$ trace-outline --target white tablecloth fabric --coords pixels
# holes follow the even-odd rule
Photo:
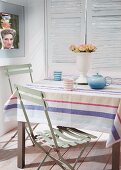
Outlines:
[[[73,91],[64,91],[62,82],[45,81],[38,84],[28,84],[27,86],[43,91],[46,95],[46,99],[48,103],[48,108],[53,125],[60,125],[74,127],[78,128],[91,130],[104,132],[108,132],[106,146],[109,147],[113,144],[121,140],[121,85],[115,85],[109,86],[104,89],[100,90],[95,90],[91,89],[87,86],[78,86],[76,85]],[[46,120],[42,110],[42,107],[38,105],[31,103],[27,103],[25,100],[25,105],[31,122],[40,123],[46,124]],[[17,121],[25,121],[25,119],[18,100],[13,94],[10,98],[6,103],[4,109],[6,116],[13,113],[17,114]]]

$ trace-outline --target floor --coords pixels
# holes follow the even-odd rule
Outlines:
[[[82,156],[82,157],[79,163],[77,164],[78,170],[111,170],[111,148],[105,148],[106,140],[108,134],[103,133],[99,132],[91,132],[93,131],[89,132],[92,133],[97,136],[97,139],[92,140],[92,141],[86,149]],[[0,138],[0,170],[17,170],[20,168],[17,168],[17,136],[8,144],[5,146],[6,143],[11,137],[15,132],[15,130],[13,130],[1,137]],[[38,148],[31,145],[31,141],[28,139],[26,142],[26,167],[23,169],[28,170],[36,170],[39,162],[42,158],[44,155],[45,154],[41,152],[43,151],[38,150]],[[78,155],[79,147],[74,148],[76,149],[70,149],[67,151],[63,149],[62,152],[66,158],[67,159],[73,163],[75,157],[77,153]],[[59,166],[55,165],[53,161],[48,158],[46,161],[46,163],[42,166],[41,170],[61,170],[61,168]]]

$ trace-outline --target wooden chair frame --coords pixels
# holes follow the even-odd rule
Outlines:
[[[85,149],[88,145],[91,139],[92,138],[96,138],[96,137],[87,133],[83,132],[79,130],[75,130],[75,128],[64,127],[60,126],[60,130],[58,126],[58,128],[53,128],[50,117],[49,116],[48,107],[47,103],[45,99],[45,93],[42,92],[42,91],[34,89],[29,88],[31,87],[26,87],[18,85],[16,85],[17,94],[16,94],[20,101],[21,108],[22,110],[29,128],[30,134],[33,139],[35,145],[37,145],[40,149],[44,150],[43,151],[46,155],[42,161],[41,162],[37,169],[38,170],[40,169],[48,155],[52,160],[54,160],[56,164],[58,164],[61,168],[65,170],[69,169],[71,170],[75,170],[77,164],[81,156]],[[34,134],[34,132],[33,132],[27,111],[24,105],[24,100],[37,104],[43,107],[43,112],[45,113],[46,121],[47,119],[47,124],[49,128],[49,130],[45,130],[44,132],[40,132],[40,134],[38,135]],[[65,160],[61,154],[60,149],[61,148],[69,148],[70,146],[73,147],[78,145],[80,144],[81,146],[81,150],[73,166],[66,160]],[[51,149],[54,149],[58,156],[58,158],[54,158],[50,153]],[[48,152],[43,146],[43,143],[49,146],[50,148]],[[41,115],[41,110],[40,112],[40,117]],[[83,144],[83,148],[82,146],[81,144]]]

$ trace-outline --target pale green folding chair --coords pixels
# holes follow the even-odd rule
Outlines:
[[[28,76],[29,82],[33,83],[32,73],[33,69],[32,71],[32,65],[30,64],[23,64],[19,65],[7,65],[3,67],[3,68],[8,79],[10,90],[12,95],[15,90],[14,88],[14,84],[17,83],[16,80],[13,81],[12,77],[13,78],[15,76],[17,76],[15,79],[19,78],[18,77],[18,75],[22,75],[20,76],[27,74]],[[14,135],[10,138],[11,139],[7,141],[7,142],[3,147],[3,148],[17,135],[18,131],[16,131]],[[33,144],[33,140],[29,134],[27,129],[26,127],[26,131],[30,137],[30,138]],[[34,126],[34,130],[36,128],[38,124]],[[26,140],[28,138],[27,136]]]
[[[25,117],[26,121],[28,125],[31,136],[32,137],[35,144],[40,149],[46,154],[44,158],[41,162],[37,168],[37,170],[39,170],[44,163],[45,159],[46,161],[47,156],[49,157],[64,170],[75,170],[76,168],[76,166],[81,157],[81,156],[85,149],[88,145],[91,140],[91,138],[96,138],[96,137],[90,134],[86,133],[74,128],[64,127],[53,127],[49,114],[48,107],[46,100],[46,94],[39,90],[31,89],[30,87],[26,87],[18,85],[15,85],[17,90],[17,94],[16,94],[20,101],[21,108]],[[31,125],[27,111],[26,107],[25,106],[25,101],[29,103],[30,102],[34,103],[33,104],[41,106],[46,118],[48,127],[49,130],[44,130],[38,133],[35,133],[32,128]],[[80,152],[78,156],[77,156],[73,165],[68,161],[65,159],[64,158],[60,151],[61,148],[65,148],[69,149],[69,147],[76,147],[78,144],[80,147]],[[52,156],[51,152],[50,152],[52,148],[54,153],[55,151],[57,155],[57,157],[56,158]],[[50,149],[46,150],[44,146],[46,145],[49,146]],[[40,118],[41,116],[42,112],[40,110]]]

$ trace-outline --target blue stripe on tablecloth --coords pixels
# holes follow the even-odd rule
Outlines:
[[[120,138],[120,137],[114,125],[113,125],[112,129],[112,133],[115,140],[119,140]]]
[[[82,110],[71,109],[63,108],[58,108],[50,107],[49,106],[48,111],[55,112],[57,112],[69,114],[80,115],[89,116],[100,117],[110,119],[114,120],[113,119],[115,118],[115,114],[113,114],[101,112],[88,111]],[[25,105],[25,108],[28,110],[43,110],[43,107],[42,106],[34,105]],[[16,107],[14,107],[14,109],[15,108],[17,107],[19,108],[21,108],[21,107],[19,104],[18,106],[16,104]],[[12,106],[12,108],[10,104],[9,109],[13,108]]]
[[[15,108],[17,108],[17,104],[9,104],[11,105],[6,105],[4,108],[4,110],[9,110]]]
[[[49,106],[48,111],[54,112],[58,112],[70,114],[81,115],[90,116],[101,117],[110,119],[114,119],[115,118],[115,114],[113,114],[101,112],[88,111],[82,110],[73,109],[61,108],[50,107]],[[25,105],[25,108],[29,110],[43,110],[43,107],[42,106],[34,105]],[[6,110],[7,110],[15,108],[20,108],[22,107],[18,104],[19,105],[15,104],[10,104],[12,105],[8,105],[3,109]]]
[[[54,112],[58,112],[70,114],[79,115],[90,116],[101,117],[110,119],[114,119],[115,117],[115,115],[113,114],[101,112],[88,111],[82,110],[71,109],[61,108],[55,108],[51,107],[47,110]]]

